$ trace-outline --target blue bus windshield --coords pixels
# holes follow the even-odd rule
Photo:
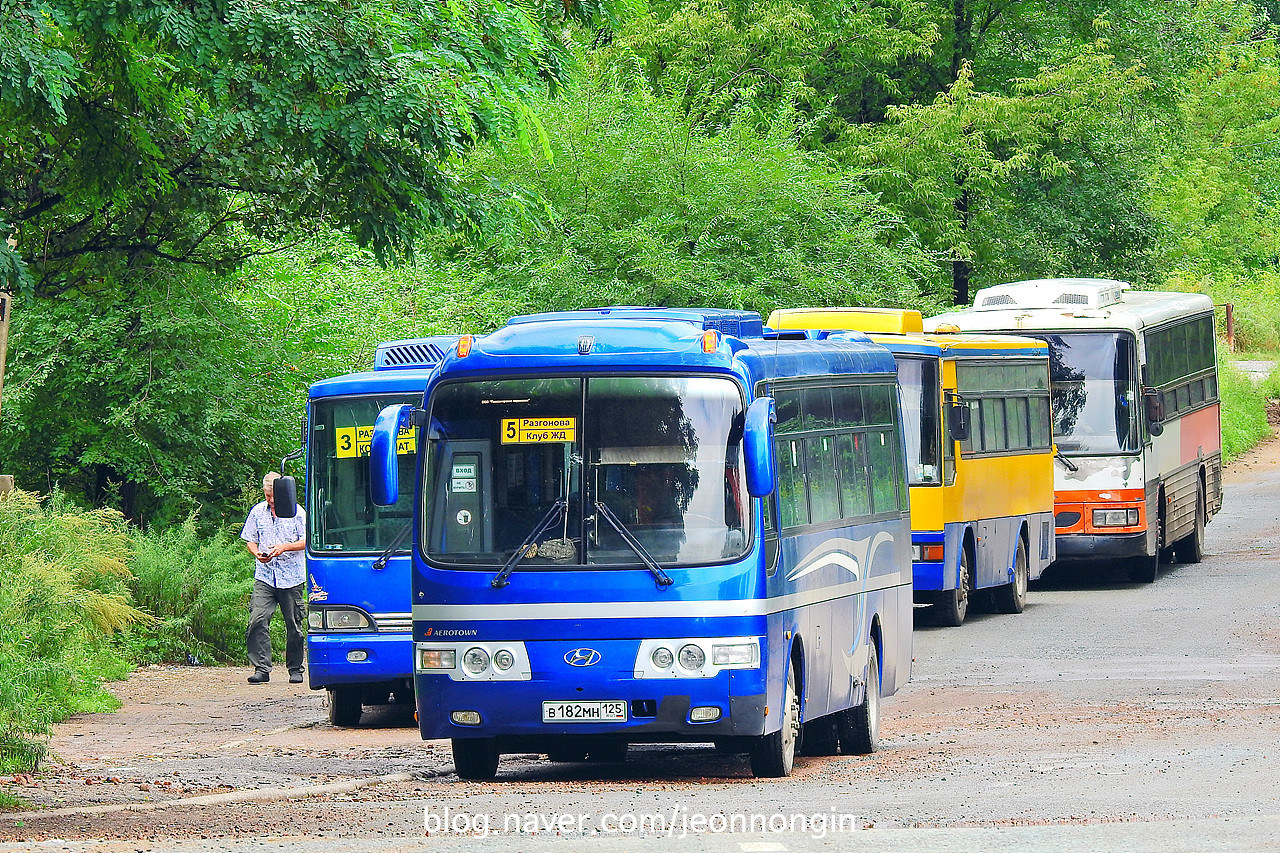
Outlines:
[[[742,479],[743,398],[738,386],[727,378],[700,376],[627,376],[533,378],[469,381],[441,385],[432,395],[430,444],[424,500],[424,553],[432,562],[479,568],[499,568],[547,518],[552,522],[526,549],[519,571],[590,566],[635,566],[642,558],[596,507],[601,502],[653,558],[664,565],[705,565],[742,557],[749,545],[749,502]]]

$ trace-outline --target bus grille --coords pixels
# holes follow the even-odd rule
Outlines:
[[[379,633],[398,632],[410,632],[412,628],[412,617],[410,613],[385,613],[381,614],[375,613],[373,616]]]

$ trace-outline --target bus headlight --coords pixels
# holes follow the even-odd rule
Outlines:
[[[1093,509],[1092,514],[1093,527],[1111,527],[1134,526],[1139,525],[1139,511],[1136,507],[1121,509]]]
[[[759,647],[757,643],[742,643],[740,644],[717,644],[712,646],[712,660],[714,666],[748,666],[758,663],[758,653]]]
[[[510,670],[515,663],[515,659],[512,653],[506,649],[501,649],[493,654],[493,665],[496,670],[503,672]]]
[[[679,660],[680,666],[687,670],[696,670],[701,669],[704,664],[706,659],[704,651],[698,646],[693,644],[686,644],[679,651]]]
[[[665,647],[660,646],[654,649],[651,656],[651,659],[655,667],[659,669],[667,669],[671,667],[674,661],[674,656],[672,652]]]
[[[466,652],[463,656],[462,664],[464,669],[469,673],[473,675],[478,675],[484,672],[489,667],[490,661],[490,656],[484,649],[477,647],[473,647]]]
[[[433,670],[454,670],[456,666],[456,649],[419,649],[419,668],[424,671]]]

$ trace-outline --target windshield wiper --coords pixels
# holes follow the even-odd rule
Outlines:
[[[512,555],[499,573],[492,580],[490,585],[494,588],[503,588],[509,584],[508,578],[523,559],[529,550],[529,546],[533,543],[559,518],[560,514],[567,511],[568,503],[567,499],[561,498],[555,502],[544,517],[531,531]]]
[[[1077,465],[1072,462],[1064,455],[1060,451],[1055,449],[1054,454],[1056,459],[1064,465],[1069,471],[1074,472],[1079,470]]]
[[[380,570],[384,569],[392,554],[397,551],[406,536],[412,528],[413,524],[412,519],[402,527],[388,547],[372,564],[372,568],[376,570]]]
[[[621,537],[626,544],[640,557],[641,561],[654,577],[658,587],[664,587],[672,585],[673,581],[661,568],[653,557],[645,548],[602,501],[597,500],[594,505],[596,510]]]

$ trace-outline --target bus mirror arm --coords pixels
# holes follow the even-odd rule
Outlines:
[[[1166,416],[1163,391],[1150,387],[1143,387],[1142,394],[1145,415],[1148,423],[1148,430],[1154,437],[1163,433],[1163,422]]]
[[[971,409],[961,400],[957,398],[950,401],[947,414],[948,430],[951,440],[963,442],[969,440],[971,433]]]

